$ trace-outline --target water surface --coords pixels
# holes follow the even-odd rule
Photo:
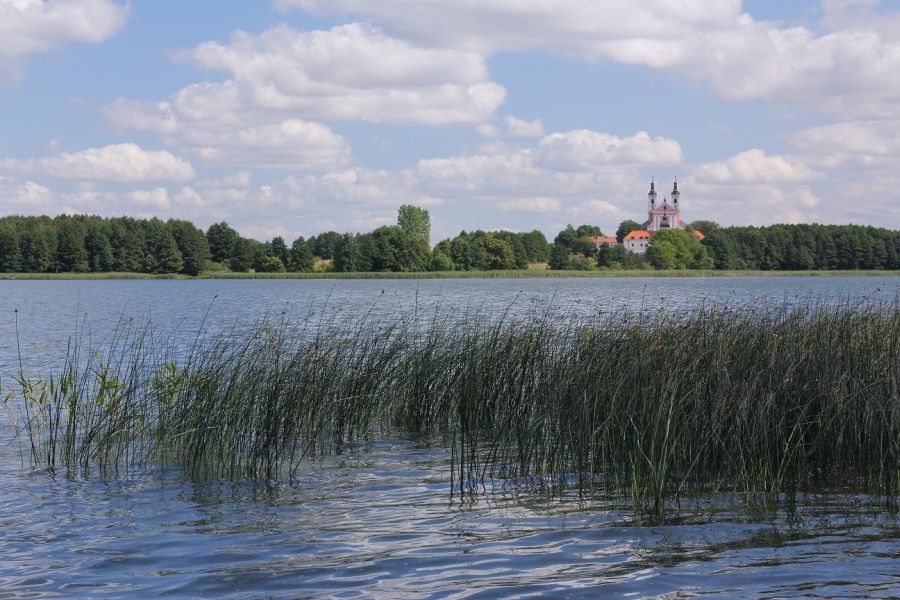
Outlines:
[[[0,598],[53,596],[364,597],[402,598],[583,597],[900,597],[900,525],[875,499],[859,497],[807,498],[794,514],[705,499],[699,506],[686,506],[667,524],[637,522],[628,509],[596,498],[556,497],[499,489],[463,500],[450,496],[450,455],[443,443],[385,438],[350,449],[346,454],[306,463],[296,482],[196,482],[170,466],[103,477],[96,473],[50,473],[23,465],[19,446],[6,415],[0,421]],[[814,298],[832,301],[895,300],[898,277],[792,278],[379,281],[2,281],[0,285],[0,384],[6,390],[17,364],[15,315],[25,366],[36,373],[59,366],[69,336],[82,325],[98,347],[108,340],[120,319],[153,320],[162,331],[187,340],[204,321],[211,332],[257,321],[265,313],[297,321],[342,315],[390,318],[409,310],[519,316],[537,308],[586,317],[621,307],[657,306],[686,309],[705,303],[792,303]]]

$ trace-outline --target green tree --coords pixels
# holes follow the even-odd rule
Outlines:
[[[65,272],[87,272],[89,268],[87,251],[85,245],[85,233],[79,224],[69,217],[59,217],[55,221],[57,236],[57,243],[55,259],[57,270]]]
[[[720,225],[717,222],[709,220],[698,220],[690,223],[690,229],[697,230],[707,236],[711,235],[721,229]]]
[[[208,228],[206,233],[211,259],[216,262],[223,262],[230,259],[232,254],[234,245],[240,237],[236,231],[223,221],[212,225]]]
[[[286,268],[281,259],[277,256],[270,254],[266,254],[260,253],[257,259],[256,266],[256,272],[273,273],[285,272]]]
[[[343,236],[335,231],[329,231],[319,234],[315,239],[315,246],[314,251],[315,255],[325,259],[334,259],[338,246],[343,240]]]
[[[499,238],[492,234],[486,234],[481,241],[484,258],[483,268],[487,270],[503,270],[514,269],[516,265],[515,258],[515,254],[511,245],[507,242]]]
[[[53,252],[51,248],[51,237],[46,230],[37,229],[33,229],[24,232],[21,236],[20,244],[21,248],[22,258],[21,268],[25,272],[41,273],[51,271],[53,264]]]
[[[289,266],[291,271],[298,272],[312,272],[315,261],[314,255],[309,243],[300,235],[292,244],[290,252],[290,257]]]
[[[623,220],[619,225],[616,232],[616,239],[619,244],[622,244],[625,236],[629,233],[640,229],[641,225],[633,220]]]
[[[430,269],[432,271],[454,271],[454,265],[448,254],[443,251],[435,250],[432,255],[432,259]]]
[[[98,227],[92,227],[88,232],[85,238],[85,245],[87,252],[89,269],[94,272],[109,272],[113,270],[114,260],[113,252],[111,242],[105,233]]]
[[[157,217],[145,223],[145,240],[147,252],[145,256],[145,268],[146,272],[163,274],[181,272],[184,265],[181,253],[169,227]]]
[[[570,253],[569,248],[563,244],[559,243],[554,243],[551,250],[548,265],[551,270],[566,270],[570,268],[571,262],[569,257]]]
[[[647,259],[656,269],[689,269],[712,268],[713,264],[705,248],[694,234],[685,230],[677,229],[664,229],[659,231],[653,236],[647,250]]]
[[[144,266],[146,253],[144,235],[144,229],[140,222],[134,219],[125,217],[111,219],[108,223],[108,235],[113,252],[113,261],[112,270],[124,272],[140,272]]]
[[[592,225],[583,224],[577,227],[575,231],[575,237],[578,238],[590,237],[599,236],[603,236],[603,233],[600,227]]]
[[[2,227],[0,230],[0,272],[16,272],[20,270],[22,266],[22,257],[19,237],[16,231],[10,227]]]
[[[523,239],[529,262],[539,263],[545,262],[549,259],[550,249],[550,245],[541,231],[534,230],[523,235]]]
[[[290,261],[290,252],[283,237],[279,236],[275,236],[271,241],[269,245],[269,253],[273,256],[279,258],[283,265],[288,265]]]
[[[357,238],[351,234],[348,233],[341,236],[334,250],[334,270],[338,272],[359,272],[362,261],[362,256]]]
[[[253,268],[256,262],[257,252],[257,242],[243,237],[238,237],[232,245],[230,254],[227,260],[230,270],[237,272],[248,272]]]
[[[188,221],[172,219],[168,221],[167,225],[171,232],[183,260],[182,272],[187,275],[196,276],[202,272],[211,256],[206,235],[192,223]]]
[[[430,242],[430,216],[427,210],[413,205],[404,204],[398,209],[397,225],[413,238],[424,241],[427,246]]]

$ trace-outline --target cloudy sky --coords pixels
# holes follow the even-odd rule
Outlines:
[[[187,218],[204,227],[221,220],[258,239],[314,234],[324,230],[363,231],[393,221],[400,203],[424,205],[432,213],[434,242],[465,229],[540,229],[551,235],[567,223],[593,223],[611,231],[622,218],[642,219],[649,178],[655,177],[665,193],[677,175],[685,217],[736,225],[790,222],[858,223],[900,228],[900,2],[872,0],[190,0],[0,0],[0,214],[58,214],[62,212]]]

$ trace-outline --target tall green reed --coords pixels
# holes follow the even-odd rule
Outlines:
[[[453,493],[474,493],[489,480],[548,487],[573,486],[626,501],[660,515],[668,501],[726,491],[765,500],[807,492],[857,492],[896,500],[900,486],[900,312],[896,304],[811,302],[802,305],[763,309],[707,305],[682,314],[658,310],[618,311],[587,320],[555,316],[549,309],[518,318],[416,311],[391,321],[368,316],[346,321],[339,312],[318,321],[265,321],[247,332],[200,333],[187,350],[156,334],[151,326],[124,325],[105,354],[86,350],[76,335],[60,373],[46,380],[19,375],[19,412],[34,464],[53,468],[82,469],[175,463],[197,477],[289,478],[305,458],[342,451],[346,444],[379,435],[441,435],[453,448]]]

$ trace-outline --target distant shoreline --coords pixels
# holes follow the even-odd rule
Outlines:
[[[786,277],[790,276],[813,277],[860,276],[900,276],[900,270],[834,270],[772,271],[712,270],[673,270],[577,271],[523,270],[499,270],[493,271],[396,272],[365,272],[361,273],[323,272],[317,273],[297,272],[277,273],[207,272],[195,277],[177,274],[153,274],[120,272],[98,273],[20,273],[0,274],[0,282],[5,280],[105,280],[178,279],[188,280],[201,279],[377,279],[507,279],[529,278],[550,279],[592,278],[672,278],[695,277]]]

